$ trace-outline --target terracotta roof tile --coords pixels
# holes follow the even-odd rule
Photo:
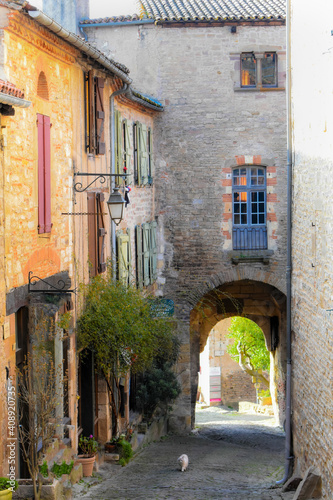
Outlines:
[[[286,15],[286,11],[285,0],[140,0],[147,18],[160,22],[170,22],[203,21],[208,22],[215,21],[235,20],[239,21],[246,20],[278,20],[285,19]]]
[[[109,17],[94,19],[89,19],[81,20],[79,25],[90,24],[111,23],[115,23],[119,22],[120,23],[127,22],[129,23],[137,21],[141,19],[139,15],[135,14],[133,15],[113,16]]]
[[[24,91],[21,90],[11,83],[0,79],[0,93],[24,99]]]

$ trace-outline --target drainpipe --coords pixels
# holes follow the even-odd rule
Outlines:
[[[130,89],[128,84],[124,82],[124,85],[121,89],[117,90],[111,94],[110,99],[110,119],[111,141],[111,158],[110,173],[115,175],[115,132],[114,109],[114,98],[119,95],[127,93]],[[112,252],[116,253],[116,226],[114,222],[111,222],[111,244]],[[114,278],[116,275],[116,259],[112,257],[112,272]],[[111,177],[111,193],[115,183],[115,178]]]
[[[293,457],[292,452],[291,410],[291,374],[292,370],[291,365],[292,358],[291,345],[291,280],[292,258],[292,135],[291,102],[291,41],[290,34],[291,12],[291,0],[287,0],[287,21],[286,32],[287,54],[287,77],[286,81],[287,93],[287,268],[286,272],[287,288],[287,363],[286,386],[286,410],[285,431],[286,435],[285,444],[285,471],[284,476],[277,484],[284,484],[290,476]]]

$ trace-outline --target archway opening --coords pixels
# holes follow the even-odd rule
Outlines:
[[[272,400],[272,409],[275,420],[278,425],[282,425],[284,420],[285,404],[285,371],[286,351],[285,328],[286,320],[285,295],[275,287],[266,283],[252,280],[241,280],[221,285],[203,296],[191,313],[191,393],[192,427],[195,427],[195,412],[198,396],[200,397],[201,385],[199,385],[200,369],[200,356],[205,350],[207,343],[212,343],[215,351],[226,360],[229,355],[227,351],[229,341],[227,337],[228,331],[234,318],[239,317],[252,321],[261,332],[264,337],[265,350],[269,355],[270,365],[263,369],[269,383],[267,389],[260,383],[255,374],[250,376],[244,372],[238,362],[230,358],[226,364],[226,369],[234,372],[229,374],[224,372],[211,362],[212,374],[215,379],[209,380],[209,384],[213,385],[219,379],[216,393],[212,392],[209,397],[209,404],[223,404],[237,410],[241,399],[247,399],[249,403],[256,404],[260,403],[259,397],[269,396],[268,389]],[[219,332],[220,328],[224,329],[224,334],[219,333],[215,337],[211,333]],[[220,389],[221,395],[217,395]]]

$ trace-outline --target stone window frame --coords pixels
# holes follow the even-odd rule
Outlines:
[[[229,54],[231,63],[234,64],[233,76],[234,92],[256,92],[285,91],[285,75],[286,67],[285,56],[286,52],[281,47],[273,46],[264,46],[260,45],[259,47],[249,46],[245,44],[238,49],[240,50]],[[241,56],[245,53],[252,53],[255,57],[259,64],[257,65],[256,82],[256,86],[242,86],[241,81]],[[262,85],[261,80],[261,62],[266,53],[276,53],[276,86],[270,86]]]
[[[262,88],[260,87],[269,88],[274,88],[278,87],[278,54],[274,51],[267,51],[263,53],[245,52],[240,53],[240,80],[241,88]],[[243,83],[243,56],[251,56],[255,63],[255,84],[247,84],[249,85]],[[275,82],[272,84],[267,84],[263,83],[263,62],[265,58],[268,54],[273,55],[275,59],[274,70],[274,78]]]

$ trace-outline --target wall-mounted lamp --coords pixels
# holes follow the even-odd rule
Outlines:
[[[123,218],[124,212],[125,201],[121,194],[118,190],[118,188],[114,188],[113,192],[110,196],[107,202],[109,212],[111,220],[117,225],[120,223]],[[111,177],[109,178],[116,177],[126,179],[130,174],[112,174],[90,173],[84,173],[78,172],[73,174],[76,176],[94,176],[94,179],[84,188],[81,182],[76,182],[74,185],[74,191],[79,192],[83,192],[87,190],[92,184],[98,180],[103,184],[106,182],[106,178]]]
[[[110,196],[107,202],[109,212],[111,220],[117,225],[120,223],[123,218],[124,208],[126,202],[116,187],[113,192]]]

